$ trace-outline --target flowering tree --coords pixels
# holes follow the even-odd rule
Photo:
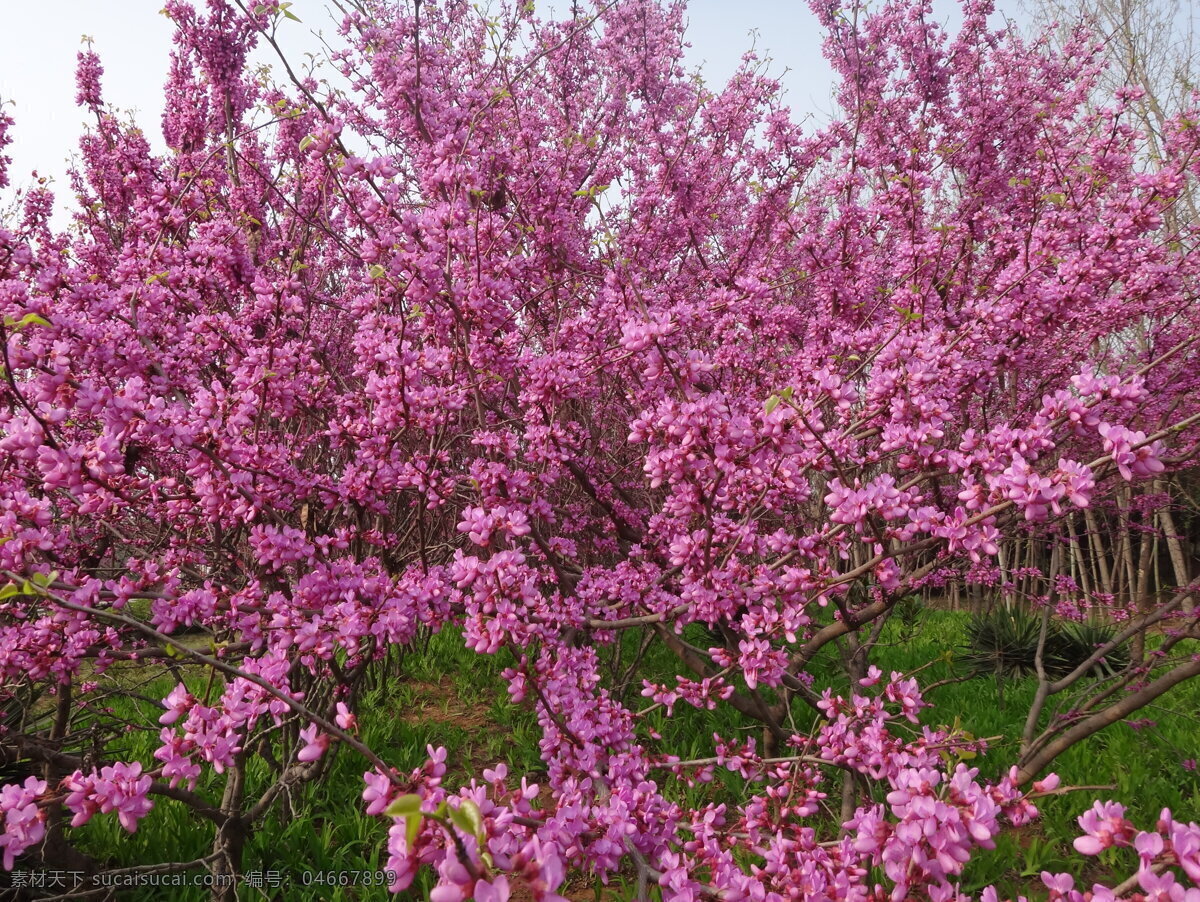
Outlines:
[[[1080,586],[1067,538],[1077,511],[1170,508],[1172,474],[1193,464],[1200,428],[1196,230],[1163,219],[1198,174],[1199,113],[1168,124],[1155,165],[1143,165],[1125,96],[1091,112],[1099,51],[1082,32],[1061,54],[987,27],[988,3],[970,0],[959,33],[948,36],[919,2],[890,2],[875,13],[815,4],[840,81],[841,118],[811,135],[795,126],[754,56],[715,92],[682,65],[683,7],[614,0],[547,21],[527,2],[482,13],[464,1],[351,4],[333,58],[347,85],[334,91],[287,67],[287,85],[266,83],[245,62],[290,16],[286,3],[169,2],[177,30],[162,131],[171,150],[161,157],[103,105],[98,57],[80,54],[78,102],[96,118],[82,145],[73,229],[53,232],[47,191],[35,189],[0,237],[0,571],[0,681],[12,710],[0,747],[27,771],[0,791],[4,868],[25,853],[69,861],[71,828],[112,813],[131,831],[154,804],[184,805],[213,828],[212,855],[198,861],[146,864],[237,874],[246,837],[292,785],[321,777],[334,751],[363,757],[367,811],[387,820],[386,857],[400,891],[423,865],[437,869],[436,900],[505,900],[518,885],[553,901],[568,869],[608,877],[624,867],[671,899],[955,899],[964,863],[1059,785],[1046,771],[1064,749],[1200,673],[1195,613],[1185,575],[1151,593],[1135,577],[1124,594]],[[870,648],[900,597],[932,587],[1010,584],[1017,568],[1046,623],[1085,604],[1105,606],[1122,631],[1073,672],[1041,677],[1019,760],[998,784],[960,762],[982,742],[922,723],[919,680],[871,665]],[[534,786],[501,762],[450,792],[442,749],[415,773],[401,773],[357,737],[358,696],[393,649],[450,626],[481,656],[510,651],[509,694],[536,707],[547,785]],[[118,761],[73,728],[105,668],[119,661],[161,662],[179,676],[158,720],[154,761]],[[1200,881],[1200,828],[1170,817],[1139,833],[1114,802],[1081,817],[1080,854],[1131,844],[1142,866],[1127,884],[1091,894],[1183,898],[1182,880]],[[710,758],[683,760],[647,726],[646,710],[728,706],[763,726],[762,745],[714,735]],[[681,663],[675,684],[641,681],[616,652],[653,643],[668,647]],[[672,786],[709,779],[720,766],[745,787],[736,805],[687,806]],[[843,647],[850,691],[820,684],[809,665],[829,645]],[[1116,681],[1090,682],[1094,661],[1141,641]],[[1043,875],[1052,899],[1083,899],[1067,875]],[[1069,689],[1077,698],[1068,717],[1047,717],[1048,700]],[[196,790],[207,772],[224,777],[221,799]],[[265,786],[248,778],[251,759],[268,762]],[[828,797],[841,798],[841,818],[823,819]]]

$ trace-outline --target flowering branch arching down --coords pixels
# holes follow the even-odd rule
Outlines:
[[[505,900],[519,886],[554,901],[568,872],[631,873],[669,899],[958,899],[964,864],[1059,786],[1046,770],[1061,751],[1200,673],[1191,644],[1200,637],[1185,564],[1153,593],[1129,530],[1170,516],[1172,477],[1195,464],[1200,428],[1197,227],[1167,214],[1200,173],[1200,112],[1177,117],[1147,162],[1124,96],[1094,112],[1099,49],[1081,32],[1061,51],[988,26],[989,3],[967,0],[959,32],[949,35],[920,1],[815,6],[839,80],[840,118],[811,133],[796,125],[752,53],[726,86],[709,87],[683,64],[683,6],[639,0],[574,5],[566,19],[540,18],[534,4],[352,2],[340,28],[338,91],[285,65],[287,84],[267,83],[246,62],[287,24],[288,3],[167,2],[176,29],[160,155],[104,105],[99,57],[80,54],[78,101],[97,123],[82,140],[72,229],[54,232],[47,189],[32,190],[0,236],[0,691],[10,707],[38,688],[54,692],[53,711],[0,731],[0,749],[29,772],[0,790],[2,863],[66,848],[71,829],[113,812],[130,832],[155,804],[183,804],[213,826],[212,872],[237,875],[248,834],[297,784],[321,778],[338,746],[364,759],[366,812],[387,819],[386,860],[401,891],[425,865],[437,870],[436,902]],[[913,674],[883,674],[868,653],[905,594],[970,586],[1024,587],[1048,622],[1082,600],[1129,625],[1114,643],[1136,650],[1114,683],[1082,681],[1110,647],[1069,673],[1051,673],[1038,646],[1039,695],[1011,772],[994,782],[963,763],[987,743],[920,720],[928,701]],[[393,650],[450,627],[479,655],[511,654],[509,696],[537,711],[544,769],[537,781],[501,762],[450,792],[444,748],[403,774],[357,736],[362,686],[391,673]],[[162,664],[179,678],[158,716],[154,761],[124,761],[70,741],[105,669],[126,661]],[[1089,897],[1178,898],[1200,875],[1200,829],[1164,814],[1155,832],[1138,832],[1115,803],[1098,804],[1081,818],[1080,854],[1131,845],[1142,862],[1133,882]],[[711,755],[686,761],[651,729],[648,710],[729,707],[762,727],[762,740],[711,736]],[[1130,548],[1108,569],[1097,529],[1089,526],[1098,584],[1084,589],[1074,523],[1111,517]],[[740,781],[737,803],[692,805],[675,788],[710,780],[719,767]],[[675,684],[655,683],[617,652],[663,646],[680,664]],[[811,664],[831,644],[844,649],[849,690],[821,682]],[[1044,718],[1048,698],[1084,686],[1073,720]],[[1085,899],[1068,875],[1044,874],[1052,898]],[[222,799],[197,789],[205,773],[224,777]],[[262,758],[268,781],[250,780],[247,762]],[[18,125],[0,117],[0,150]]]

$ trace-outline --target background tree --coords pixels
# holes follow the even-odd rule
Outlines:
[[[1133,2],[1129,0],[1087,0],[1077,3],[1047,0],[1027,5],[1035,29],[1055,29],[1062,40],[1074,29],[1083,27],[1101,43],[1108,66],[1097,82],[1096,105],[1107,105],[1113,97],[1132,89],[1140,95],[1131,98],[1135,120],[1147,143],[1146,151],[1154,161],[1163,159],[1163,144],[1170,122],[1195,105],[1195,93],[1200,86],[1200,61],[1197,44],[1195,7],[1172,0]],[[1197,214],[1196,198],[1190,192],[1176,207],[1194,221]]]
[[[397,891],[425,864],[437,869],[436,901],[506,899],[517,884],[553,901],[568,868],[609,877],[625,866],[668,898],[954,898],[964,863],[1059,784],[1044,772],[1064,749],[1200,673],[1189,586],[1152,573],[1154,536],[1132,528],[1161,519],[1170,495],[1141,489],[1194,462],[1200,431],[1195,223],[1172,213],[1197,178],[1198,114],[1165,119],[1149,157],[1130,94],[1093,108],[1104,60],[1082,32],[1061,48],[988,28],[989,5],[968,2],[962,29],[950,36],[919,3],[818,10],[840,80],[841,119],[811,136],[794,125],[753,57],[717,92],[682,66],[682,6],[634,0],[579,7],[555,21],[525,3],[483,12],[464,2],[351,5],[334,58],[350,85],[335,93],[286,67],[291,84],[271,85],[245,67],[248,51],[288,21],[286,4],[171,3],[178,29],[162,130],[171,151],[161,157],[102,104],[99,57],[80,54],[79,99],[98,123],[83,139],[73,230],[53,233],[46,191],[34,191],[0,238],[3,392],[0,414],[0,677],[13,715],[0,743],[16,774],[0,793],[5,867],[22,854],[69,860],[71,830],[111,812],[131,831],[155,804],[185,805],[211,827],[211,853],[194,861],[146,862],[144,873],[207,867],[219,878],[239,875],[246,841],[298,784],[321,778],[338,748],[364,759],[367,811],[390,818],[386,856]],[[962,762],[986,744],[925,721],[919,681],[872,666],[872,647],[902,598],[946,586],[984,586],[1041,618],[1034,666],[1042,684],[1015,767],[993,782]],[[539,789],[502,764],[448,789],[444,749],[402,774],[356,734],[364,688],[398,678],[406,647],[448,628],[480,655],[507,655],[510,699],[534,706],[542,732]],[[1169,894],[1177,876],[1200,877],[1200,828],[1164,818],[1140,835],[1117,806],[1099,804],[1081,820],[1080,853],[1137,843],[1140,888]],[[686,760],[649,725],[650,710],[731,708],[763,729],[763,745],[714,734],[709,755]],[[121,723],[104,706],[104,671],[120,661],[160,664],[178,678],[156,719]],[[1065,674],[1047,665],[1049,624],[1089,610],[1121,623],[1120,632]],[[1110,543],[1088,523],[1094,566],[1113,586],[1085,588],[1077,522],[1095,509],[1123,524]],[[736,776],[731,798],[693,804],[678,789],[710,779],[716,766]],[[678,657],[674,685],[646,680],[638,664],[651,644]],[[152,761],[122,761],[117,740],[130,729],[160,736]],[[830,679],[813,662],[837,646],[846,674]],[[1120,671],[1095,679],[1095,663],[1129,646]],[[1056,898],[1079,898],[1067,876],[1044,875]],[[1048,701],[1071,690],[1071,707],[1052,717]]]

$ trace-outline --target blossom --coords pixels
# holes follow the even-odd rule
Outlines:
[[[1079,825],[1084,831],[1085,835],[1074,839],[1074,846],[1081,854],[1095,855],[1114,845],[1128,845],[1132,837],[1132,826],[1124,817],[1124,806],[1114,802],[1096,802],[1090,810],[1078,818]]]
[[[0,812],[3,816],[3,830],[0,834],[0,854],[4,870],[12,870],[15,858],[32,846],[40,842],[45,837],[45,816],[37,803],[47,790],[47,782],[31,776],[26,779],[23,784],[7,784],[0,788]]]
[[[1105,451],[1109,452],[1122,477],[1128,481],[1136,477],[1148,478],[1164,471],[1165,467],[1160,458],[1164,450],[1161,441],[1148,442],[1145,432],[1132,430],[1123,426],[1105,423],[1100,423],[1098,431],[1102,438]]]
[[[356,716],[352,713],[344,702],[338,702],[336,706],[337,713],[335,719],[338,726],[347,731],[354,731],[357,727],[357,721]]]
[[[74,814],[70,824],[74,827],[82,825],[98,813],[106,814],[115,811],[122,827],[129,832],[136,832],[138,821],[149,813],[154,804],[147,798],[153,779],[142,772],[142,766],[139,762],[127,763],[118,762],[88,774],[77,770],[63,780],[62,785],[68,792],[64,800],[64,806]]]
[[[300,730],[299,737],[304,744],[296,754],[297,760],[303,762],[312,762],[321,757],[328,748],[329,744],[329,734],[320,733],[315,723],[308,726]]]
[[[702,83],[688,67],[683,4],[641,0],[594,4],[586,19],[525,3],[349,4],[329,61],[337,78],[272,84],[255,70],[256,45],[287,17],[286,4],[165,1],[176,30],[165,96],[164,149],[103,107],[100,58],[88,48],[77,58],[77,100],[90,114],[70,192],[79,198],[68,232],[54,226],[51,192],[35,185],[0,227],[0,571],[0,683],[85,701],[98,738],[149,728],[159,737],[144,761],[110,761],[122,744],[81,742],[37,716],[9,726],[4,745],[84,757],[58,786],[30,780],[0,789],[4,866],[45,838],[44,813],[62,805],[74,829],[108,813],[133,832],[159,792],[184,809],[207,808],[196,788],[266,771],[313,778],[337,734],[370,757],[360,803],[387,826],[380,843],[398,893],[421,879],[435,901],[562,900],[569,873],[656,882],[663,899],[963,899],[962,874],[1007,829],[1030,823],[1058,777],[1029,778],[1039,749],[992,781],[964,763],[987,745],[929,711],[928,671],[890,671],[882,629],[898,595],[968,588],[1019,594],[1063,617],[1130,607],[1087,577],[1091,559],[1166,521],[1177,488],[1159,476],[1196,456],[1200,385],[1191,362],[1200,321],[1194,242],[1164,240],[1164,211],[1194,180],[1200,132],[1166,121],[1153,160],[1126,119],[1137,90],[1122,89],[1113,110],[1094,113],[1099,56],[1081,32],[1062,47],[988,26],[989,2],[968,2],[955,29],[935,25],[919,2],[813,4],[838,81],[838,114],[816,131],[795,120],[752,58],[725,84]],[[432,636],[466,655],[497,656],[508,701],[526,712],[540,762],[512,753],[456,774],[443,747],[400,772],[361,724],[365,686],[386,687]],[[1200,829],[1167,813],[1142,830],[1112,801],[1081,816],[1080,854],[1130,847],[1144,896],[1186,901],[1200,875]],[[161,704],[132,713],[101,708],[107,667],[152,661],[178,674]],[[1107,900],[1115,892],[1047,871],[1040,882],[1053,898]],[[733,736],[663,728],[688,705],[740,730]],[[828,823],[846,777],[869,787],[843,825]],[[257,811],[250,797],[223,806],[235,822]],[[722,777],[718,795],[681,791]],[[1119,534],[1094,542],[1094,519]],[[14,122],[0,111],[0,151]],[[1113,695],[1085,715],[1115,713]]]

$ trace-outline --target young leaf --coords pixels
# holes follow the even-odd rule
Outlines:
[[[485,834],[482,814],[477,804],[470,800],[465,800],[456,808],[451,808],[449,812],[450,820],[463,831],[474,836],[482,846]]]
[[[406,817],[416,814],[420,814],[421,796],[414,794],[405,794],[392,801],[384,811],[385,815],[391,817]]]
[[[415,841],[418,835],[423,822],[423,817],[419,812],[414,814],[405,815],[406,846],[410,853],[413,849]]]

